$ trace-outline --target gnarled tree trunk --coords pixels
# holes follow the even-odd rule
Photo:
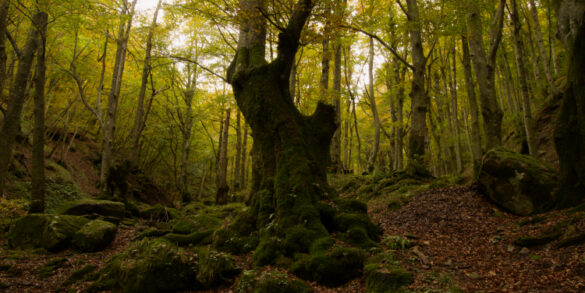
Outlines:
[[[564,92],[560,114],[555,129],[555,145],[559,157],[561,173],[560,178],[560,185],[556,195],[558,198],[560,207],[567,207],[583,201],[585,193],[585,84],[583,80],[585,76],[585,32],[585,0],[563,0],[557,2],[557,10],[559,30],[559,35],[569,49],[568,59],[569,69],[567,76],[567,86]]]

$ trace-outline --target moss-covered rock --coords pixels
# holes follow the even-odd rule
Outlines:
[[[238,292],[247,293],[270,293],[274,292],[291,293],[298,293],[313,292],[303,281],[291,279],[286,273],[275,271],[266,271],[258,277],[257,273],[247,274],[253,278],[243,276],[238,285]],[[255,271],[247,271],[251,273]]]
[[[132,243],[126,251],[110,259],[105,267],[99,272],[97,281],[89,288],[89,292],[109,291],[126,292],[173,292],[177,291],[201,289],[201,285],[197,281],[198,264],[196,256],[190,255],[166,240],[160,239],[149,239]]]
[[[125,217],[126,209],[124,204],[119,202],[104,200],[84,199],[79,200],[67,202],[60,206],[57,210],[58,214],[71,215],[76,215],[80,216],[87,215],[97,215],[102,216],[108,219],[112,219],[118,222]]]
[[[301,257],[291,266],[290,270],[296,275],[303,279],[315,281],[326,286],[335,287],[343,284],[361,275],[365,256],[363,251],[356,248],[334,247],[324,252],[319,252],[308,255],[308,254]]]
[[[375,263],[366,265],[364,269],[364,273],[366,278],[366,292],[377,293],[387,293],[400,292],[399,289],[410,284],[414,281],[412,274],[400,267],[396,266],[383,265]]]
[[[193,232],[189,234],[185,234],[169,233],[163,236],[164,238],[175,244],[179,246],[187,246],[192,245],[194,246],[199,245],[210,244],[212,241],[212,236],[215,230],[206,230],[199,232]]]
[[[334,201],[335,205],[341,212],[346,213],[354,213],[363,214],[367,213],[367,205],[363,202],[358,200],[345,198],[339,198]]]
[[[201,249],[199,253],[199,271],[197,275],[197,281],[207,288],[212,288],[224,284],[230,284],[233,282],[233,278],[240,273],[241,269],[237,265],[235,259],[229,254]]]
[[[253,262],[254,266],[261,266],[274,264],[279,255],[282,254],[283,249],[281,240],[276,237],[262,237],[253,255]]]
[[[501,148],[497,148],[489,151],[484,155],[479,173],[476,180],[482,192],[498,205],[511,212],[518,215],[529,215],[547,211],[554,207],[555,201],[553,191],[556,187],[558,183],[558,173],[543,163],[529,156],[523,155]]]
[[[379,293],[401,292],[401,288],[411,284],[414,280],[413,275],[401,267],[399,261],[390,253],[384,252],[373,256],[370,258],[364,268],[364,274],[366,278],[366,292]]]
[[[235,218],[234,222],[227,227],[216,231],[213,237],[213,244],[218,250],[234,254],[238,254],[247,253],[253,250],[258,246],[259,240],[258,232],[256,230],[256,218],[249,213],[246,212]]]
[[[73,238],[72,242],[75,247],[81,251],[86,252],[93,252],[102,250],[110,244],[114,240],[117,230],[117,226],[109,222],[98,220],[93,220],[84,225],[81,229],[76,232]]]
[[[162,206],[161,204],[156,204],[156,205],[148,207],[142,210],[140,210],[139,215],[141,218],[153,221],[163,222],[167,222],[173,219],[181,218],[181,212],[174,208]]]
[[[361,228],[365,230],[369,238],[375,242],[378,242],[380,239],[381,229],[376,225],[372,223],[370,219],[366,213],[341,213],[337,215],[335,220],[336,226],[336,230],[340,232],[347,232],[353,228]]]
[[[172,225],[172,229],[173,233],[182,234],[190,234],[194,232],[201,232],[207,230],[211,230],[217,228],[221,224],[222,220],[219,219],[210,215],[202,214],[204,215],[188,216],[171,221]]]
[[[44,248],[50,251],[57,251],[66,248],[70,243],[73,237],[78,230],[89,221],[85,217],[65,215],[31,214],[17,219],[12,225],[8,234],[8,240],[11,248]]]
[[[83,267],[77,270],[74,270],[68,278],[62,283],[61,287],[66,287],[76,283],[87,279],[88,275],[89,275],[95,271],[98,267],[95,265],[90,264]]]

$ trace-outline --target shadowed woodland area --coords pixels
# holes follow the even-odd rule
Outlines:
[[[0,291],[19,292],[581,292],[585,291],[585,0],[378,1],[361,0],[0,0]]]

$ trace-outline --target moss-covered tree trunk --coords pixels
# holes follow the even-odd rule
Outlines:
[[[39,33],[37,28],[46,14],[42,12],[35,14],[32,19],[32,27],[29,32],[28,38],[19,60],[18,68],[11,89],[4,121],[0,130],[0,196],[3,195],[4,190],[12,155],[12,151],[20,125],[23,107],[26,97],[26,92],[35,54],[39,45]]]
[[[585,0],[564,0],[556,2],[557,7],[559,35],[569,49],[568,62],[567,86],[564,92],[561,108],[555,130],[555,145],[559,158],[561,171],[560,184],[557,194],[560,207],[567,207],[583,201],[585,194],[585,52]]]
[[[227,173],[228,157],[227,159],[228,147],[229,128],[230,120],[230,109],[228,108],[225,114],[225,119],[223,123],[222,130],[222,134],[220,140],[218,170],[218,188],[216,194],[216,204],[226,204],[228,199],[229,187],[227,183]]]
[[[261,235],[274,235],[285,236],[296,227],[307,232],[304,237],[308,239],[319,235],[328,236],[327,230],[321,222],[320,215],[314,205],[320,200],[326,198],[330,193],[326,177],[326,168],[330,159],[330,145],[333,134],[337,127],[333,107],[319,103],[313,115],[305,116],[301,114],[290,99],[289,86],[289,77],[298,47],[301,32],[312,10],[313,2],[309,0],[300,0],[296,5],[286,29],[279,34],[278,57],[269,64],[265,59],[265,21],[260,12],[264,7],[264,0],[245,0],[240,2],[241,26],[237,53],[228,71],[228,80],[232,84],[237,103],[251,128],[256,156],[251,215],[256,219],[256,228],[261,229]],[[261,240],[259,246],[263,246],[266,240]]]

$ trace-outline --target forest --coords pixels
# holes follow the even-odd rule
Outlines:
[[[585,0],[0,0],[0,291],[7,292],[473,292],[585,292]]]

